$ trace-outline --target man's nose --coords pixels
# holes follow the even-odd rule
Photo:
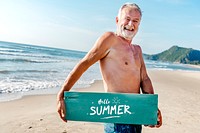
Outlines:
[[[129,21],[128,24],[129,26],[133,26],[134,25],[132,21]]]

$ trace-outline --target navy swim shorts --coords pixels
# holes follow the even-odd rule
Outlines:
[[[104,126],[104,132],[107,133],[141,133],[142,131],[142,125],[125,124],[120,124],[106,123]]]

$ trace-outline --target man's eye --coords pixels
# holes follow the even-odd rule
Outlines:
[[[138,20],[133,20],[134,23],[138,23]]]

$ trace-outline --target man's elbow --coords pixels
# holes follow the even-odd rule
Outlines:
[[[150,79],[148,76],[143,80],[142,79],[141,86],[142,92],[145,94],[154,94],[154,90]]]

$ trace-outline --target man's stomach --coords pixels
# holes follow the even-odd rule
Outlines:
[[[128,93],[140,93],[140,80],[139,78],[131,77],[122,78],[119,76],[120,77],[116,76],[111,79],[103,79],[105,91],[108,92],[113,92]]]

